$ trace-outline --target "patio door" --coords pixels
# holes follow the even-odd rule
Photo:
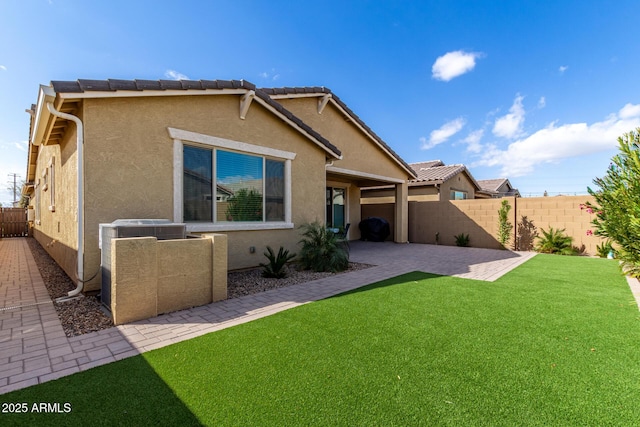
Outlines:
[[[328,187],[326,189],[326,226],[332,228],[344,228],[346,224],[346,208],[345,204],[346,194],[346,188]]]

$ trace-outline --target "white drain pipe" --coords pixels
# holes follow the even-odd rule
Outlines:
[[[68,293],[68,297],[73,297],[79,295],[83,288],[84,278],[84,255],[83,204],[83,142],[83,123],[78,117],[56,110],[51,102],[47,102],[46,105],[49,112],[55,116],[67,120],[71,120],[76,124],[77,142],[77,189],[78,195],[77,204],[78,219],[77,236],[78,245],[77,262],[77,284],[76,288]]]

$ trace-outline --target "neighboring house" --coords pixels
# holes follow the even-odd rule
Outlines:
[[[513,197],[521,197],[518,189],[512,187],[512,186],[508,179],[504,178],[498,178],[500,179],[479,180],[477,181],[481,188],[483,192],[492,198]]]
[[[27,175],[24,193],[30,196],[30,207],[34,212],[34,236],[73,279],[91,279],[85,290],[100,288],[99,224],[127,218],[164,218],[187,225],[188,233],[226,233],[228,240],[229,269],[257,266],[267,245],[296,251],[300,240],[299,225],[317,220],[335,228],[360,222],[361,187],[391,186],[393,190],[396,242],[407,242],[407,181],[416,178],[416,173],[330,90],[320,87],[261,89],[246,81],[82,80],[74,81],[54,81],[40,87],[37,105],[32,106]],[[349,228],[349,239],[359,239],[358,226]]]
[[[409,180],[408,201],[433,201],[475,199],[481,188],[466,167],[462,164],[446,165],[440,160],[429,161],[409,164],[416,174],[416,178]],[[362,204],[379,204],[394,203],[393,188],[386,186],[370,188],[362,190]]]

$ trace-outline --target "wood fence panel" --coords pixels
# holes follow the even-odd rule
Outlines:
[[[9,237],[24,237],[28,236],[27,210],[23,208],[0,208],[0,238]]]

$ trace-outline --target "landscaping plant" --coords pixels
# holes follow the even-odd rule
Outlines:
[[[286,269],[284,268],[287,262],[295,258],[296,254],[291,254],[281,246],[276,256],[271,247],[267,246],[267,252],[264,253],[265,257],[269,260],[269,263],[260,263],[260,265],[263,269],[262,276],[269,278],[282,278],[286,277],[287,273]]]
[[[508,219],[508,214],[511,209],[511,207],[508,200],[502,200],[501,207],[498,212],[499,219],[498,230],[498,240],[502,247],[505,248],[511,237],[513,226]]]
[[[468,247],[469,245],[470,239],[469,234],[460,233],[459,235],[455,235],[456,245],[460,247]]]
[[[309,224],[305,224],[301,226],[303,239],[300,242],[302,245],[299,258],[301,264],[304,269],[310,269],[317,272],[337,272],[347,270],[349,263],[349,255],[348,244],[346,239],[339,237],[317,221]]]
[[[538,237],[539,241],[535,248],[537,252],[552,254],[567,255],[575,255],[577,251],[572,245],[573,238],[565,234],[564,235],[565,229],[555,229],[551,226],[548,232],[541,228],[542,236]]]
[[[601,258],[607,258],[609,255],[614,253],[611,240],[608,240],[599,245],[596,245],[596,249],[597,255]]]
[[[592,222],[595,228],[595,234],[609,239],[616,244],[616,258],[620,260],[622,269],[625,273],[635,277],[640,277],[640,127],[635,130],[625,134],[618,139],[619,147],[619,153],[614,156],[605,176],[593,180],[599,189],[593,190],[588,187],[588,193],[594,197],[595,203],[586,203],[587,208],[596,215]]]

